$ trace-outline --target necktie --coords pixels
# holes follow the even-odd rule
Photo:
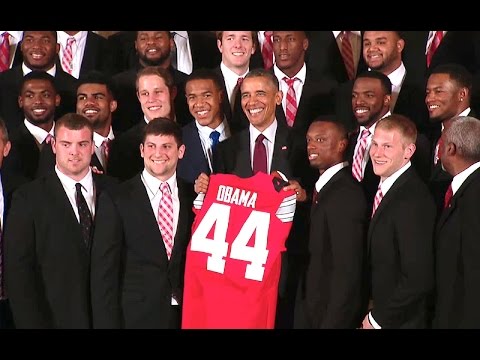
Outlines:
[[[444,209],[445,209],[450,206],[451,200],[453,196],[453,192],[451,182],[445,194],[444,201]]]
[[[160,189],[162,193],[162,197],[160,201],[158,212],[158,223],[165,246],[166,251],[168,259],[170,259],[173,247],[173,202],[168,183],[164,182],[160,184]]]
[[[3,39],[2,38],[2,43],[0,46],[0,73],[9,69],[10,61],[10,49],[9,36],[8,32],[4,32],[2,35]]]
[[[70,37],[67,39],[67,43],[63,53],[62,62],[62,66],[64,70],[65,71],[70,74],[72,74],[73,68],[73,44],[75,43],[75,39],[74,37]]]
[[[429,67],[433,56],[443,38],[443,31],[436,31],[432,42],[427,52],[427,67]]]
[[[378,186],[378,188],[374,198],[374,201],[372,213],[371,217],[373,218],[374,215],[379,205],[383,198],[383,194],[381,188],[381,181]]]
[[[265,38],[262,49],[262,54],[264,66],[264,69],[268,70],[272,68],[273,64],[273,41],[272,39],[273,31],[265,31],[264,34]]]
[[[75,184],[76,189],[76,193],[75,195],[79,216],[82,233],[83,239],[86,246],[88,249],[90,246],[91,238],[93,226],[92,216],[85,199],[82,192],[82,186],[79,182]]]
[[[49,132],[45,138],[43,142],[43,144],[50,144],[53,138],[53,137]]]
[[[317,204],[318,202],[318,193],[315,187],[314,189],[312,199],[312,205]]]
[[[102,142],[101,147],[101,151],[103,156],[104,162],[103,166],[105,170],[106,169],[108,161],[110,148],[111,144],[111,140],[107,138]]]
[[[213,153],[216,147],[219,142],[220,133],[217,131],[215,130],[211,132],[209,136],[211,140],[211,147],[212,153]]]
[[[359,145],[357,151],[353,160],[352,169],[352,174],[355,179],[360,182],[363,180],[364,175],[362,170],[362,166],[364,158],[367,145],[367,140],[370,133],[369,129],[364,129],[362,132]]]
[[[348,77],[350,80],[354,79],[355,74],[354,65],[353,52],[351,43],[349,37],[351,32],[349,31],[343,31],[341,37],[342,35],[341,42],[341,52],[347,73]]]
[[[297,105],[296,96],[294,88],[294,84],[296,80],[300,80],[297,77],[293,78],[284,77],[283,80],[287,83],[288,87],[288,89],[286,97],[286,112],[287,126],[292,127],[294,123],[297,110]]]
[[[172,32],[172,34],[174,41],[174,46],[171,51],[170,53],[171,65],[173,68],[177,69],[177,47],[176,43],[175,38],[177,35],[177,33],[176,32]]]
[[[263,134],[259,134],[255,142],[253,160],[253,174],[255,174],[259,171],[261,171],[265,173],[269,173],[267,171],[267,157],[266,148],[263,142],[266,138]]]

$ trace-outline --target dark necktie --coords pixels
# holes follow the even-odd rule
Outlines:
[[[79,216],[83,239],[86,246],[88,249],[90,246],[91,238],[93,226],[92,216],[82,192],[82,186],[79,182],[75,184],[76,190],[76,202],[78,209]]]
[[[216,147],[219,142],[220,133],[217,131],[215,130],[210,133],[209,137],[211,140],[211,152],[213,153]]]
[[[255,142],[253,160],[253,174],[255,174],[259,171],[261,171],[265,173],[269,173],[267,171],[267,157],[266,148],[263,142],[266,138],[263,134],[259,134]]]
[[[453,191],[451,183],[450,184],[445,194],[444,201],[444,209],[445,209],[451,205],[451,200],[453,196]]]

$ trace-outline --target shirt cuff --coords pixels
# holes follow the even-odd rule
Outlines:
[[[375,329],[381,329],[381,326],[376,322],[371,313],[370,311],[368,314],[368,319],[370,323],[373,327]]]

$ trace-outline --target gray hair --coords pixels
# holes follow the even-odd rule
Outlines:
[[[463,158],[477,162],[480,161],[480,120],[474,117],[468,116],[460,116],[453,119],[449,128],[444,130],[445,132],[444,136],[447,143],[450,142],[456,145],[458,151]]]

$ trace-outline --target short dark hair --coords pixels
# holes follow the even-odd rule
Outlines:
[[[67,113],[55,121],[54,134],[55,138],[59,128],[64,127],[70,130],[80,130],[84,128],[88,128],[90,130],[92,139],[93,141],[93,134],[94,130],[92,125],[88,119],[82,115],[75,113]]]
[[[387,95],[391,95],[392,91],[392,85],[391,81],[388,77],[388,76],[383,73],[379,71],[373,70],[369,71],[365,71],[357,75],[356,80],[360,78],[365,78],[378,79],[381,83],[382,88]]]
[[[57,91],[55,84],[55,80],[53,76],[44,71],[36,70],[34,70],[27,74],[23,77],[20,89],[24,89],[23,88],[26,82],[33,80],[45,80],[51,83],[52,87]]]
[[[188,77],[185,83],[185,88],[188,82],[195,80],[212,80],[214,83],[216,88],[220,90],[223,90],[222,83],[222,81],[219,76],[214,70],[206,68],[200,68],[202,69],[197,69],[192,72]]]
[[[262,68],[257,68],[248,72],[244,79],[256,77],[264,77],[268,79],[274,86],[278,91],[279,87],[279,82],[276,76],[271,72]]]
[[[105,85],[111,96],[115,99],[115,93],[111,79],[111,78],[104,73],[96,70],[93,70],[81,76],[80,77],[77,82],[77,93],[78,89],[81,85],[88,84],[96,84]]]
[[[468,88],[470,94],[472,87],[473,81],[473,77],[471,73],[467,68],[460,64],[454,63],[447,63],[445,64],[441,64],[433,68],[430,74],[430,76],[433,74],[448,74],[450,78],[456,82],[460,87],[464,87]]]
[[[324,114],[326,115],[319,115],[315,117],[311,124],[318,122],[327,122],[332,124],[336,127],[340,134],[342,139],[348,140],[348,133],[344,124],[338,120],[338,118],[333,114],[328,114],[330,115]]]
[[[173,121],[167,118],[163,117],[159,117],[149,121],[143,132],[142,143],[145,144],[146,137],[149,135],[164,135],[168,136],[170,135],[174,137],[178,147],[179,147],[183,144],[182,131],[180,125]]]

